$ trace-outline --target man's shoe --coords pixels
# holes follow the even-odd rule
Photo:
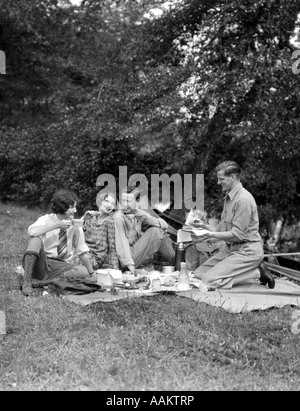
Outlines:
[[[31,296],[33,294],[33,290],[31,284],[30,284],[26,282],[25,281],[22,285],[22,292],[24,296]]]
[[[266,265],[262,262],[260,266],[259,265],[260,277],[260,284],[263,285],[268,285],[269,288],[272,289],[275,287],[275,280],[273,276],[270,273]]]

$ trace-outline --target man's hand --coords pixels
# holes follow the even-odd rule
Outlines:
[[[135,265],[129,265],[127,266],[132,275],[136,275],[135,270]]]
[[[135,215],[136,218],[141,221],[145,221],[147,219],[148,215],[149,214],[145,211],[141,209],[137,209]]]

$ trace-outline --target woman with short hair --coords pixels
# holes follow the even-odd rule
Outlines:
[[[87,211],[83,216],[84,221],[83,228],[85,239],[90,251],[90,257],[93,268],[95,270],[102,268],[106,268],[119,269],[119,264],[116,252],[115,243],[115,229],[113,216],[117,203],[116,197],[111,193],[106,193],[98,196],[96,201],[98,207],[98,211]]]
[[[88,253],[89,249],[85,241],[83,232],[81,227],[74,227],[73,222],[74,216],[77,211],[76,207],[78,199],[74,193],[68,190],[63,189],[55,192],[51,201],[51,213],[39,217],[28,229],[29,239],[23,259],[24,278],[22,285],[22,291],[25,296],[32,295],[33,291],[32,286],[32,279],[43,280],[51,280],[55,278],[74,278],[79,277],[83,278],[93,273],[93,269],[91,265]],[[72,263],[73,253],[77,254],[82,264],[76,264]]]

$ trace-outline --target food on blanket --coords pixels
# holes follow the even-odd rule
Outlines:
[[[126,283],[132,284],[136,284],[145,280],[143,279],[146,277],[135,277],[137,278],[128,279],[127,278]]]
[[[145,278],[144,280],[136,284],[137,288],[139,289],[143,289],[145,290],[150,288],[151,282],[149,278]]]
[[[145,290],[150,288],[150,286],[151,282],[149,278],[145,276],[137,278],[131,280],[127,279],[125,283],[125,289],[134,289],[138,290],[139,289],[143,289]]]
[[[167,287],[172,286],[175,284],[176,280],[174,276],[170,275],[166,276],[163,280],[163,285]]]

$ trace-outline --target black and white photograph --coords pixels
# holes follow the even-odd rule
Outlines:
[[[128,407],[132,409],[161,406],[202,408],[202,392],[285,392],[300,391],[300,0],[0,0],[0,392],[100,392],[99,407]]]

